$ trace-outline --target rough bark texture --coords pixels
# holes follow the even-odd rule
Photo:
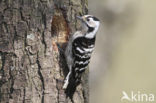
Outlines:
[[[83,15],[87,13],[87,0],[0,0],[0,103],[69,103],[73,102],[78,103],[88,103],[88,77],[87,72],[83,77],[82,84],[78,86],[75,92],[73,97],[73,101],[70,100],[62,89],[63,81],[67,71],[66,65],[64,59],[60,54],[57,47],[56,43],[59,43],[61,46],[63,48],[67,41],[69,36],[79,27],[79,22],[75,19],[75,15]]]

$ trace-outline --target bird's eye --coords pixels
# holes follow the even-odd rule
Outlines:
[[[90,20],[88,17],[87,19],[88,23]]]

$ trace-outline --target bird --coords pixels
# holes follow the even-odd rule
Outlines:
[[[64,89],[66,89],[68,86],[70,82],[70,78],[73,78],[74,80],[75,85],[81,81],[81,77],[83,72],[85,71],[87,67],[90,62],[91,55],[94,49],[95,45],[96,38],[96,34],[99,28],[100,24],[100,20],[96,17],[92,15],[86,15],[82,16],[76,16],[77,19],[81,21],[81,30],[76,31],[70,39],[69,37],[69,40],[67,44],[67,46],[65,50],[65,57],[69,71],[64,81],[63,88]]]

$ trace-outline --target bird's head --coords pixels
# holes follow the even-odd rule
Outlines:
[[[81,20],[84,25],[87,26],[89,31],[92,32],[94,30],[99,28],[100,23],[99,19],[94,16],[90,15],[86,15],[82,16],[81,17],[79,16],[76,17]]]

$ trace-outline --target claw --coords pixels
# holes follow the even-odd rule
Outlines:
[[[58,43],[56,43],[58,50],[62,52],[63,54],[64,52],[64,51]]]

